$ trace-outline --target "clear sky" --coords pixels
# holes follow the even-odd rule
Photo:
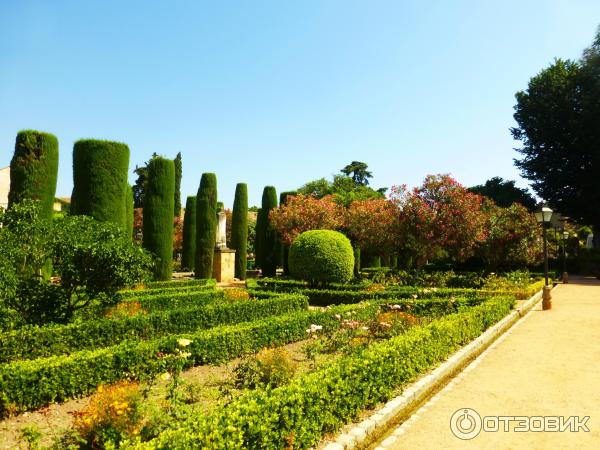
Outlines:
[[[75,140],[89,137],[123,141],[131,147],[130,170],[147,160],[154,152],[173,158],[179,150],[183,158],[182,196],[195,195],[202,171],[217,173],[220,199],[231,208],[236,182],[248,182],[251,205],[259,203],[263,186],[274,185],[279,191],[294,189],[312,179],[331,176],[352,160],[365,161],[374,174],[373,187],[405,183],[414,187],[429,173],[450,173],[465,185],[479,184],[494,176],[518,180],[518,185],[527,186],[513,166],[515,141],[510,137],[515,92],[526,87],[528,79],[559,57],[576,59],[592,41],[600,21],[600,0],[406,1],[353,0],[249,1],[86,1],[0,0],[0,167],[10,164],[17,130],[29,128],[52,132],[59,138],[61,155],[57,196],[70,196],[72,185],[71,152]]]

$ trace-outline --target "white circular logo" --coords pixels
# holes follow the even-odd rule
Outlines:
[[[482,428],[482,420],[479,414],[471,408],[463,408],[456,411],[452,416],[450,420],[450,428],[454,435],[459,438],[465,440],[469,440],[475,438],[480,432]]]

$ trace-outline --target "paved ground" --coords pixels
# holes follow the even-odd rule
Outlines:
[[[419,411],[407,423],[392,431],[377,444],[373,446],[388,449],[579,449],[600,449],[600,280],[572,277],[571,284],[558,286],[553,292],[553,310],[541,311],[541,303],[535,308],[492,348],[485,353]],[[517,432],[514,427],[524,426],[527,422],[487,419],[482,431],[469,441],[456,438],[450,428],[451,418],[456,411],[471,407],[481,418],[493,416],[574,416],[590,416],[585,424],[590,431],[568,432]],[[455,423],[465,431],[476,428],[476,416],[472,414],[465,421],[465,414],[460,412]],[[537,429],[541,426],[541,420],[533,420],[528,423]],[[486,431],[497,423],[500,431],[496,432]],[[509,432],[502,431],[505,423],[509,423]],[[558,424],[552,419],[546,419],[549,425]]]

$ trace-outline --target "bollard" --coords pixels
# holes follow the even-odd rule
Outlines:
[[[568,284],[569,282],[569,277],[568,272],[563,272],[562,276],[562,280],[563,284]]]
[[[543,290],[542,303],[542,309],[545,310],[550,310],[552,307],[552,298],[551,294],[552,286],[544,286]]]

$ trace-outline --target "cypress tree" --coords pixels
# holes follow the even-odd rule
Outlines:
[[[73,173],[74,185],[72,198],[71,213],[75,215],[89,215],[100,221],[109,221],[117,223],[123,230],[127,230],[127,214],[126,210],[127,180],[129,161],[129,149],[127,145],[122,143],[100,140],[85,139],[77,141],[74,146],[73,155]]]
[[[255,228],[255,268],[262,268],[262,250],[263,246],[262,243],[264,223],[264,218],[262,214],[262,208],[258,208],[256,221]]]
[[[280,241],[277,233],[272,227],[268,217],[271,210],[277,207],[277,198],[276,189],[272,186],[266,186],[263,191],[262,201],[260,213],[262,217],[261,226],[257,233],[261,233],[260,243],[261,248],[260,252],[262,276],[271,277],[275,276],[278,261],[280,257]]]
[[[167,281],[172,278],[173,231],[174,190],[175,186],[175,170],[173,161],[159,156],[149,160],[143,212],[143,247],[150,251],[155,256],[154,279]]]
[[[126,211],[127,227],[126,229],[127,237],[133,239],[134,215],[134,202],[133,191],[132,186],[128,184],[127,194],[125,199],[126,203]]]
[[[184,216],[183,233],[182,263],[182,267],[188,270],[193,271],[195,267],[196,237],[196,196],[188,196],[186,200],[186,204]]]
[[[281,243],[282,251],[282,260],[283,272],[285,275],[289,275],[289,267],[288,263],[289,251],[289,246]],[[293,196],[298,193],[295,191],[287,191],[281,193],[279,200],[279,205],[285,205],[287,202],[288,196]]]
[[[58,165],[58,140],[54,135],[34,130],[24,130],[17,133],[14,154],[10,164],[10,187],[8,197],[8,207],[25,199],[37,200],[41,203],[40,214],[48,220],[52,219],[56,188]]]
[[[182,159],[181,154],[179,151],[174,160],[175,168],[175,183],[174,206],[174,216],[177,217],[181,214],[181,190],[182,168]]]
[[[201,279],[212,278],[214,253],[216,241],[217,213],[217,182],[215,173],[203,173],[201,179],[196,201],[196,234],[195,277]]]
[[[236,250],[235,259],[235,277],[241,280],[246,280],[247,256],[248,224],[248,200],[247,185],[244,183],[237,183],[236,188],[232,216],[231,247]]]

